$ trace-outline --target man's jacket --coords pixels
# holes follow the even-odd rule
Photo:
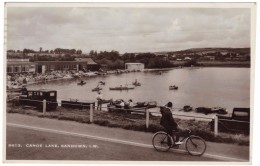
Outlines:
[[[161,107],[161,110],[160,110],[162,114],[161,120],[160,123],[164,128],[169,129],[169,128],[173,130],[177,129],[177,125],[178,126],[174,119],[173,118],[170,108],[166,107]]]

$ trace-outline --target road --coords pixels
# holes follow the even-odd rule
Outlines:
[[[248,162],[249,158],[249,147],[236,145],[211,143],[207,142],[208,148],[204,156],[198,157],[188,155],[181,146],[180,150],[173,150],[169,152],[158,152],[154,150],[151,144],[152,133],[139,132],[126,130],[115,128],[110,128],[89,124],[84,124],[68,121],[61,121],[53,119],[48,119],[16,114],[7,114],[6,143],[6,160],[80,160],[87,161],[91,160],[100,161],[112,160],[117,161],[195,161],[237,161]]]

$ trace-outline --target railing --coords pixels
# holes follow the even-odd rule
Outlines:
[[[122,110],[122,109],[127,112],[127,111],[143,113],[145,116],[145,124],[147,129],[149,128],[150,120],[150,114],[158,114],[158,116],[162,115],[158,112],[152,111],[145,107],[141,108],[133,108],[129,109],[121,108],[112,108],[115,110]],[[197,116],[185,115],[181,115],[173,113],[173,114],[175,117],[179,117],[192,118],[197,119],[214,120],[214,135],[217,136],[219,132],[219,119],[217,115],[210,117]],[[82,109],[86,109],[89,110],[89,122],[92,123],[93,123],[94,117],[94,110],[98,111],[98,106],[94,106],[93,104],[86,105],[78,104],[72,104],[66,103],[66,105],[77,106],[82,106]],[[50,104],[60,104],[62,103],[48,101],[44,100],[43,101],[26,99],[20,99],[20,101],[33,101],[42,103],[42,111],[43,115],[45,115],[47,110],[47,103]],[[233,123],[234,121],[244,123],[250,123],[248,122],[232,120]],[[221,119],[221,121],[232,121],[228,119],[227,119]],[[103,109],[108,107],[100,107],[103,108]],[[61,115],[61,112],[60,113]]]

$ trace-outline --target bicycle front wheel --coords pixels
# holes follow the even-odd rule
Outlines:
[[[170,137],[167,133],[163,132],[157,132],[153,137],[152,141],[153,145],[154,148],[158,151],[164,151],[164,152],[169,150],[171,146],[173,141],[171,135]]]
[[[206,142],[201,137],[195,136],[190,136],[187,140],[185,145],[186,149],[190,155],[196,156],[200,156],[204,154],[206,150]]]

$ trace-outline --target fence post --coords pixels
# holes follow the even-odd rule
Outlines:
[[[214,135],[217,136],[218,134],[218,118],[217,114],[214,118]]]
[[[146,113],[146,128],[149,128],[149,111],[146,107],[145,109]]]
[[[93,104],[90,104],[90,123],[94,122],[93,121]]]
[[[43,103],[43,113],[45,116],[46,110],[46,100],[44,98]]]

